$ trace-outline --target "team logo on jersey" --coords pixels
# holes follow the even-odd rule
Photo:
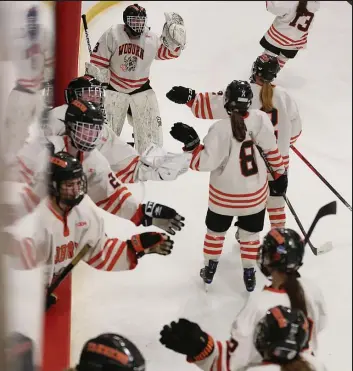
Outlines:
[[[127,43],[120,46],[118,52],[119,56],[123,54],[131,54],[142,59],[144,58],[144,49],[137,45],[135,44]]]
[[[135,71],[137,64],[137,57],[135,56],[126,56],[128,55],[124,56],[124,64],[123,64],[120,66],[121,68],[124,72],[129,71]]]

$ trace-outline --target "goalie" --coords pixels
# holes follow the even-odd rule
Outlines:
[[[153,143],[162,148],[163,143],[162,124],[156,95],[150,84],[149,76],[151,65],[154,59],[159,60],[170,60],[178,57],[186,43],[186,33],[183,20],[177,13],[165,13],[166,21],[160,38],[146,26],[147,16],[145,9],[137,4],[127,6],[123,13],[124,24],[113,25],[100,38],[96,44],[90,58],[90,63],[86,63],[86,74],[92,75],[101,82],[107,84],[105,104],[105,109],[108,123],[119,137],[125,121],[126,114],[129,122],[133,127],[136,150],[141,154]]]

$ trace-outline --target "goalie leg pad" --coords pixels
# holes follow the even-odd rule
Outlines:
[[[131,98],[130,95],[111,90],[106,90],[105,93],[106,95],[104,105],[108,125],[112,128],[116,135],[120,136],[124,123],[130,101]]]
[[[152,142],[161,148],[163,145],[163,137],[162,124],[157,100],[155,92],[151,89],[132,95],[130,104],[132,113],[135,147],[141,155],[148,147]]]

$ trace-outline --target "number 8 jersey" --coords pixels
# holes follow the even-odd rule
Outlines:
[[[267,114],[259,110],[250,109],[243,118],[248,131],[243,142],[238,142],[233,136],[230,117],[216,122],[210,128],[208,133],[204,139],[203,144],[194,149],[190,166],[193,170],[210,171],[209,196],[209,208],[214,212],[222,215],[239,216],[251,215],[260,212],[265,208],[268,195],[267,168],[256,146],[260,146],[264,152],[274,172],[281,175],[285,170],[282,157],[277,146],[273,126]]]

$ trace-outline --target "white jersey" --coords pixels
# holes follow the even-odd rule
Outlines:
[[[315,12],[320,8],[320,1],[307,1],[307,7],[308,13],[303,16],[297,17],[296,11],[299,1],[266,1],[266,6],[267,10],[277,16],[264,36],[269,43],[281,49],[296,50],[306,48],[309,31],[312,27],[315,16]]]
[[[244,119],[247,130],[246,138],[241,144],[233,136],[230,118],[218,121],[212,125],[203,141],[204,145],[199,145],[193,152],[190,168],[194,170],[211,172],[209,187],[209,208],[214,212],[222,215],[239,216],[256,214],[265,208],[268,194],[267,169],[263,160],[254,143],[260,146],[265,153],[271,166],[276,173],[280,174],[285,172],[282,158],[278,150],[273,127],[268,117],[264,112],[257,110],[249,110]]]
[[[51,35],[48,30],[39,25],[38,35],[34,41],[28,35],[26,31],[21,29],[21,34],[14,42],[16,53],[13,58],[13,62],[15,69],[17,88],[26,90],[32,92],[36,92],[41,89],[41,84],[46,81],[52,80],[54,76],[54,43]]]
[[[103,156],[108,160],[109,164],[115,175],[121,183],[132,183],[149,180],[168,180],[168,174],[174,170],[174,174],[182,174],[184,170],[187,171],[190,159],[187,154],[177,154],[167,153],[160,148],[152,151],[158,155],[152,156],[153,163],[152,165],[148,155],[144,153],[141,157],[134,148],[119,138],[106,123],[103,127],[101,137],[96,147]],[[50,111],[48,123],[44,130],[45,136],[50,136],[57,135],[61,136],[65,134],[65,128],[64,119],[68,104],[56,107]],[[171,168],[175,165],[174,169]]]
[[[142,216],[139,203],[134,198],[127,188],[121,185],[104,156],[96,149],[84,153],[75,149],[71,144],[69,137],[65,135],[63,136],[52,136],[47,138],[54,146],[55,152],[64,151],[80,158],[84,172],[87,176],[88,188],[88,194],[93,201],[101,208],[110,213],[130,220],[138,225]],[[47,159],[46,152],[42,152],[38,153],[38,147],[37,142],[33,141],[26,144],[20,152],[18,156],[18,163],[22,173],[27,175],[21,180],[33,186],[36,191],[41,186],[47,184],[43,176],[46,172],[47,166]],[[36,193],[39,198],[43,195],[37,191]]]
[[[315,357],[309,354],[305,353],[303,353],[302,355],[301,353],[301,358],[307,362],[311,367],[312,371],[327,371],[326,367]],[[260,365],[252,366],[245,368],[244,371],[281,371],[281,366],[277,364],[273,364],[269,363],[265,363]],[[234,370],[229,370],[232,371]]]
[[[109,69],[110,75],[109,82],[117,92],[130,93],[142,87],[149,79],[151,63],[155,60],[165,60],[177,58],[181,52],[180,47],[173,51],[165,47],[160,38],[154,33],[146,29],[140,37],[135,39],[128,36],[124,29],[125,25],[119,24],[109,28],[101,37],[98,41],[91,55],[90,63],[100,68]]]
[[[65,218],[58,214],[48,197],[44,198],[34,211],[18,221],[12,226],[5,230],[11,234],[18,243],[19,252],[17,256],[20,260],[18,267],[22,269],[32,269],[42,262],[46,264],[46,284],[50,285],[54,277],[60,273],[87,243],[91,248],[82,260],[96,269],[108,271],[116,271],[132,269],[137,265],[136,254],[127,247],[126,241],[107,235],[104,219],[97,207],[90,198],[86,195],[81,202],[72,209]],[[29,228],[34,222],[41,226],[36,228]]]
[[[209,357],[202,361],[196,363],[201,369],[209,371],[215,371],[242,370],[248,365],[261,363],[261,356],[257,351],[253,343],[253,336],[256,324],[264,317],[268,309],[279,305],[291,307],[290,301],[287,293],[283,290],[276,290],[266,286],[262,291],[252,293],[244,306],[237,316],[231,328],[231,340],[224,342],[217,341],[214,350]],[[307,347],[305,351],[309,353],[316,353],[318,348],[318,334],[326,327],[327,314],[326,305],[321,291],[314,282],[299,278],[300,283],[304,291],[308,313],[308,318],[310,325],[310,339]]]
[[[278,147],[283,159],[286,170],[289,165],[289,153],[290,145],[294,144],[301,134],[302,130],[302,123],[296,103],[289,95],[283,87],[273,85],[273,103],[274,109],[268,115],[274,127]],[[191,109],[195,117],[205,119],[219,119],[229,117],[224,107],[224,97],[225,91],[221,91],[217,93],[210,92],[202,93],[198,93],[193,101],[191,101],[187,104]],[[253,97],[250,109],[262,109],[260,97],[261,86],[255,83],[250,83],[253,93]]]

